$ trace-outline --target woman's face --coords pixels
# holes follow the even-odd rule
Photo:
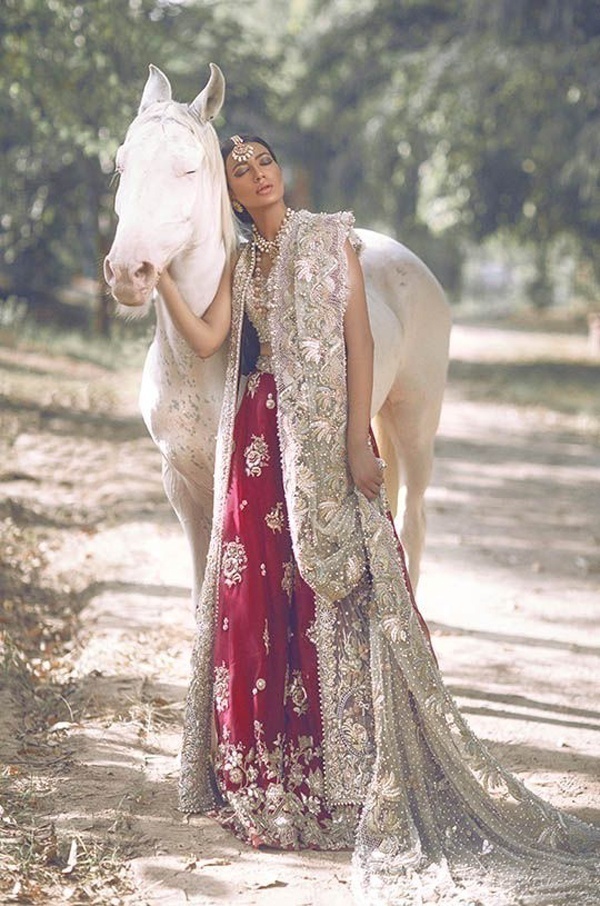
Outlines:
[[[237,201],[246,208],[251,215],[255,211],[259,211],[283,200],[284,192],[283,178],[281,169],[269,151],[262,145],[256,142],[250,142],[255,154],[246,161],[236,161],[230,152],[226,161],[226,171],[228,184],[232,201]]]

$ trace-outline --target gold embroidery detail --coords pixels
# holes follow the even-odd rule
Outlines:
[[[240,743],[231,743],[228,728],[224,728],[215,759],[217,772],[223,774],[226,782],[236,788],[221,790],[228,804],[229,821],[242,837],[247,836],[249,827],[264,844],[287,848],[309,847],[324,850],[344,849],[352,846],[357,820],[357,808],[334,809],[334,817],[326,817],[322,814],[327,807],[323,799],[323,776],[319,765],[320,749],[310,735],[300,736],[294,745],[280,733],[268,747],[265,741],[263,725],[256,720],[254,724],[255,745],[247,749]],[[266,788],[258,782],[261,776],[268,781]]]
[[[283,502],[278,502],[264,517],[266,525],[274,533],[282,531],[285,524],[285,516],[283,510]]]
[[[222,572],[225,584],[230,587],[242,582],[242,574],[247,567],[248,563],[248,559],[245,548],[237,535],[235,540],[225,544],[223,549],[222,566]]]
[[[244,451],[244,456],[246,464],[246,474],[250,477],[259,477],[262,473],[262,468],[269,464],[270,458],[269,449],[263,435],[252,435],[251,442]]]
[[[316,618],[307,628],[305,632],[305,636],[309,642],[316,646],[317,642],[317,635]]]
[[[285,696],[285,702],[291,700],[293,707],[293,711],[300,717],[308,711],[308,696],[304,684],[301,670],[297,670],[292,673],[292,677],[287,686]]]
[[[224,663],[220,666],[215,667],[214,674],[214,679],[213,696],[216,709],[219,713],[228,709],[229,705],[229,669]]]
[[[294,581],[294,562],[292,560],[283,564],[283,574],[281,582],[282,590],[286,592],[289,599],[291,599]]]
[[[248,378],[246,389],[246,393],[252,398],[254,397],[258,389],[260,383],[261,375],[258,371],[253,371]]]

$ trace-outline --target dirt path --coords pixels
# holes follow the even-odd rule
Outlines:
[[[193,627],[189,608],[187,548],[162,493],[159,458],[135,414],[136,375],[108,375],[101,369],[0,350],[3,433],[11,440],[3,460],[1,517],[21,531],[29,526],[37,543],[43,543],[42,584],[58,591],[79,618],[77,641],[62,646],[56,670],[62,684],[44,727],[23,728],[18,689],[4,688],[1,747],[15,783],[38,786],[35,809],[56,832],[59,868],[41,901],[14,870],[7,892],[15,902],[145,904],[265,904],[347,906],[349,899],[349,855],[256,853],[241,845],[206,818],[185,823],[177,811],[176,780],[182,706]],[[600,712],[597,702],[600,648],[597,630],[600,602],[600,459],[596,440],[578,420],[553,417],[546,410],[467,401],[451,383],[443,417],[435,475],[429,495],[428,543],[419,595],[446,678],[473,725],[503,759],[545,797],[584,818],[600,821]],[[464,328],[455,333],[455,356],[465,361],[489,348],[490,335]]]

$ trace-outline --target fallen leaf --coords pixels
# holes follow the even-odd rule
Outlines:
[[[278,880],[276,880],[268,883],[253,885],[256,889],[260,890],[264,889],[277,888],[287,887],[289,883]]]
[[[48,733],[53,733],[79,726],[79,725],[73,722],[69,721],[58,721],[48,728]]]
[[[70,851],[68,856],[67,865],[62,869],[62,873],[66,875],[72,873],[75,868],[76,868],[77,862],[78,851],[77,846],[77,842],[74,838],[71,843]]]

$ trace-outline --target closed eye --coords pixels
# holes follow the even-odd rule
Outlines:
[[[173,172],[176,177],[191,176],[198,172],[202,160],[202,156],[199,149],[193,148],[191,149],[183,149],[174,154],[172,164]]]

